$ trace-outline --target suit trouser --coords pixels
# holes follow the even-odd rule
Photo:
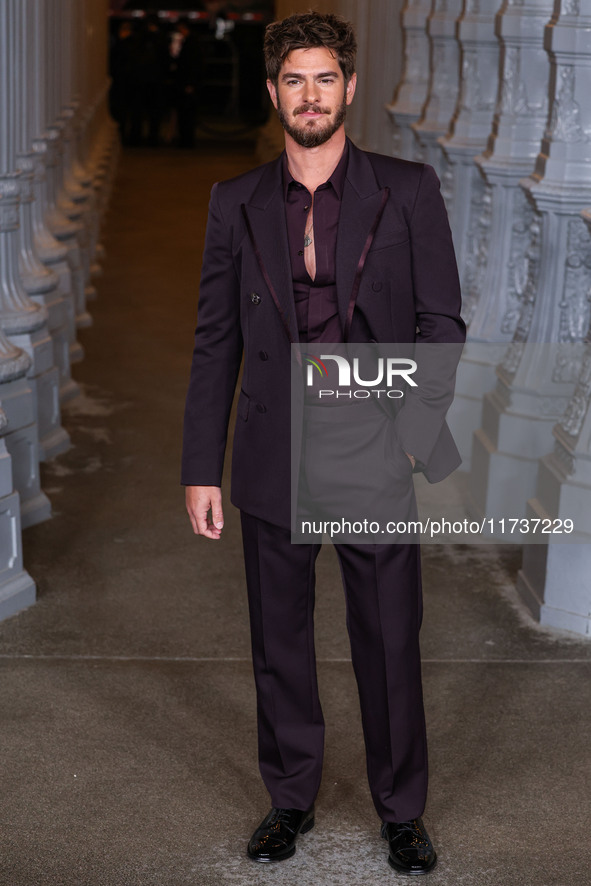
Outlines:
[[[427,751],[422,693],[419,636],[422,613],[419,545],[413,544],[336,544],[346,598],[348,632],[360,700],[370,789],[378,814],[384,821],[405,821],[423,814],[427,788]],[[325,727],[317,687],[313,619],[315,588],[315,562],[321,544],[292,544],[289,531],[242,512],[242,529],[250,613],[253,660],[257,697],[260,772],[275,807],[306,810],[312,806],[320,785]]]

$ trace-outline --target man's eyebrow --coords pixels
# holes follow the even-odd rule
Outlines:
[[[300,79],[304,79],[306,75],[302,73],[298,72],[286,72],[281,76],[282,81],[294,78]],[[338,77],[338,71],[327,71],[314,75],[316,79],[321,79],[327,77]]]

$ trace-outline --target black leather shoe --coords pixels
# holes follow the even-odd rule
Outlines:
[[[307,811],[292,809],[273,808],[254,833],[248,845],[247,853],[250,858],[259,862],[269,862],[280,861],[291,857],[295,853],[297,836],[311,830],[314,825],[314,808]]]
[[[388,860],[391,867],[400,873],[411,875],[419,875],[428,873],[436,866],[437,856],[421,818],[412,820],[399,823],[383,823],[381,832],[382,836],[389,841],[389,856]]]

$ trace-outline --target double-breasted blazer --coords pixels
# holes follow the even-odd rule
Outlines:
[[[238,400],[232,464],[232,502],[244,511],[278,525],[290,526],[290,388],[291,344],[298,338],[282,179],[282,157],[233,179],[215,184],[211,194],[200,285],[197,330],[185,413],[181,483],[185,485],[221,485],[229,418],[242,359],[245,365]],[[451,235],[437,176],[430,166],[361,151],[349,141],[349,161],[343,190],[337,240],[336,266],[339,313],[349,341],[463,343],[466,329],[460,315],[461,295]],[[448,396],[415,397],[413,403],[403,405],[396,417],[398,442],[419,461],[431,482],[445,478],[461,461],[444,418],[453,394]],[[429,434],[420,420],[422,410],[430,412]]]

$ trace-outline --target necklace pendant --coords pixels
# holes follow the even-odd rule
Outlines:
[[[304,246],[305,248],[310,246],[312,244],[312,240],[308,234],[306,234],[304,238]]]

